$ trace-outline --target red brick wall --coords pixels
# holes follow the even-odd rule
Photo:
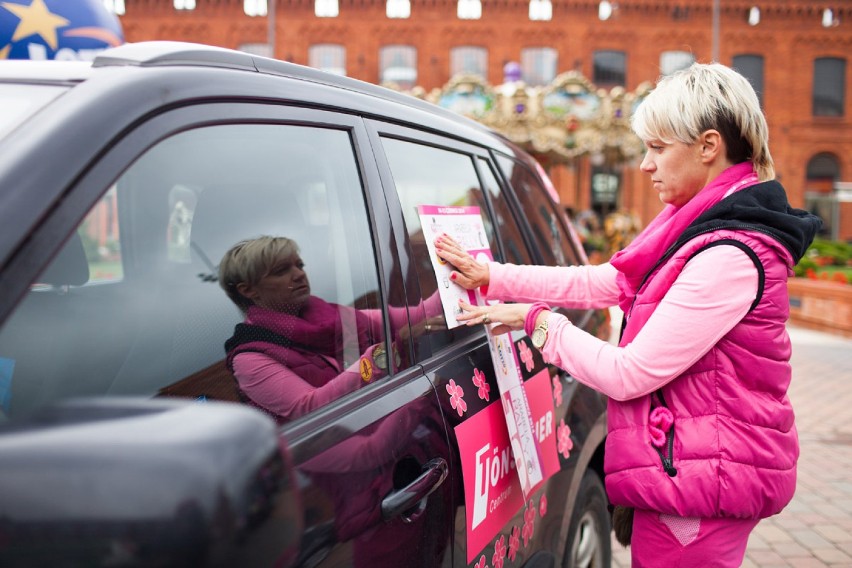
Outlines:
[[[276,57],[306,65],[309,46],[316,43],[340,43],[347,47],[347,68],[349,76],[376,83],[379,76],[378,52],[381,45],[401,43],[418,47],[418,83],[428,91],[443,86],[449,79],[449,48],[462,44],[489,48],[488,82],[499,85],[503,79],[503,64],[519,60],[522,47],[545,46],[558,49],[560,72],[575,68],[592,78],[592,53],[597,50],[621,50],[627,53],[627,90],[658,77],[660,53],[669,50],[690,50],[701,63],[712,58],[712,0],[618,0],[612,19],[598,20],[598,0],[553,0],[553,21],[530,22],[527,0],[484,0],[481,21],[457,20],[455,0],[412,0],[409,20],[387,19],[384,0],[341,0],[338,18],[315,18],[312,0],[282,0],[277,3]],[[829,152],[838,158],[842,182],[852,180],[852,2],[834,2],[840,25],[824,29],[821,24],[823,3],[800,0],[721,0],[719,60],[730,65],[735,54],[756,54],[765,57],[765,108],[770,127],[771,148],[779,177],[795,206],[803,206],[806,187],[806,165],[816,153]],[[126,13],[121,19],[127,41],[160,39],[193,41],[234,48],[246,43],[267,42],[267,19],[244,16],[241,0],[199,0],[193,12],[175,12],[171,0],[126,0]],[[810,115],[814,57],[847,58],[845,115],[840,118],[815,118]],[[637,172],[635,163],[624,165],[622,207],[636,211],[646,222],[661,208],[644,176]],[[578,171],[563,165],[550,168],[563,199],[580,211],[589,204],[589,169],[584,160]],[[747,25],[747,12],[754,4],[761,9],[761,21],[755,28]],[[849,221],[843,223],[844,238],[852,239]],[[675,7],[687,16],[674,19]]]

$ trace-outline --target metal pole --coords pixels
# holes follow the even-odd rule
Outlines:
[[[268,39],[270,58],[276,58],[276,30],[275,26],[276,22],[276,0],[267,0],[268,32]]]
[[[713,0],[712,19],[712,62],[719,62],[719,45],[720,41],[719,38],[720,16],[720,0]]]

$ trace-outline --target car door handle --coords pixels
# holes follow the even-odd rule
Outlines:
[[[435,458],[423,465],[421,474],[408,485],[401,489],[390,493],[383,500],[381,506],[383,518],[388,520],[412,511],[420,503],[441,485],[448,475],[448,463],[442,458]],[[402,519],[409,520],[410,514]],[[414,514],[420,511],[413,511]]]

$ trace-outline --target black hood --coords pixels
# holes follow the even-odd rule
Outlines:
[[[755,185],[736,192],[721,201],[696,219],[683,233],[676,244],[680,244],[701,233],[722,229],[734,229],[759,231],[770,235],[783,245],[792,255],[795,265],[802,258],[815,237],[822,224],[822,220],[809,212],[791,207],[787,199],[786,193],[780,183],[773,180]]]

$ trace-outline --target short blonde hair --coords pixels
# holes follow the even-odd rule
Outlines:
[[[761,182],[775,178],[774,164],[768,148],[768,126],[756,94],[747,79],[729,67],[717,63],[709,64],[696,64],[660,79],[655,88],[639,106],[631,119],[632,130],[644,141],[659,140],[668,143],[678,141],[688,144],[694,143],[703,132],[713,128],[721,134],[726,144],[728,158],[732,163],[751,162]]]
[[[269,275],[282,258],[288,258],[300,252],[297,243],[291,239],[284,237],[261,236],[257,238],[240,241],[225,253],[219,265],[218,274],[219,284],[234,303],[244,311],[254,303],[238,292],[237,286],[242,283],[253,285],[258,284],[262,278]]]

